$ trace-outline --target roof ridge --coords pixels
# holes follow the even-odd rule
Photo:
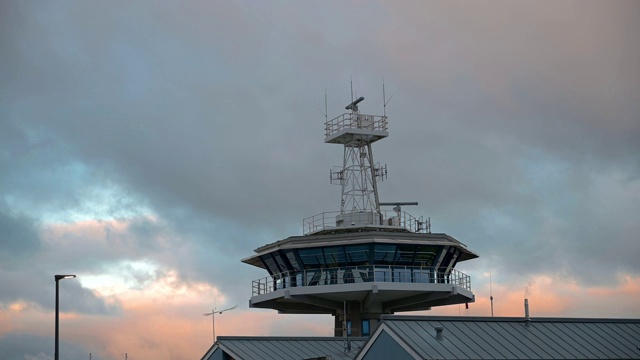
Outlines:
[[[266,341],[280,340],[285,341],[306,341],[310,340],[317,341],[319,340],[324,341],[344,341],[344,338],[340,337],[327,337],[305,336],[218,336],[216,341],[225,340],[243,340]],[[350,340],[361,341],[366,341],[369,337],[349,337]]]
[[[499,317],[477,316],[429,316],[407,315],[382,315],[380,320],[387,321],[455,321],[478,322],[521,322],[525,321],[525,317]],[[531,322],[558,322],[575,323],[582,322],[603,323],[607,322],[626,323],[636,323],[640,322],[640,318],[636,319],[628,318],[599,318],[545,317],[530,317]]]

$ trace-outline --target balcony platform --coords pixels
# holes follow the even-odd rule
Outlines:
[[[335,268],[302,271],[295,273],[285,273],[259,279],[253,282],[253,295],[250,301],[250,307],[275,309],[282,313],[310,313],[333,314],[341,309],[344,301],[353,301],[361,303],[363,308],[376,313],[390,313],[406,311],[428,310],[433,306],[438,306],[471,302],[475,299],[470,286],[470,277],[456,270],[413,267],[381,266],[357,267]]]

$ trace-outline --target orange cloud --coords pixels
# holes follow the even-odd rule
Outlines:
[[[568,279],[543,275],[538,275],[530,278],[528,285],[525,289],[517,289],[499,284],[493,284],[494,308],[494,316],[511,316],[520,317],[524,316],[524,301],[525,297],[529,299],[530,315],[541,317],[640,317],[640,278],[622,274],[618,280],[618,286],[612,287],[601,286],[593,287],[586,287]],[[491,306],[488,288],[476,289],[476,302],[469,305],[469,316],[491,316]],[[464,305],[454,306],[435,308],[424,314],[437,315],[466,315]]]
[[[212,319],[202,314],[210,311],[216,300],[218,305],[233,306],[216,286],[208,283],[183,281],[176,270],[163,268],[152,261],[142,261],[114,265],[118,271],[110,272],[111,277],[131,269],[148,272],[153,275],[141,285],[132,287],[125,281],[117,283],[94,276],[92,287],[89,274],[78,277],[85,287],[90,287],[98,296],[121,305],[122,311],[119,315],[89,315],[70,313],[61,313],[61,338],[65,341],[80,344],[99,358],[121,358],[125,352],[133,358],[147,359],[152,358],[190,359],[199,358],[212,343]],[[614,286],[584,287],[569,279],[541,274],[526,278],[526,288],[514,287],[496,282],[492,286],[495,316],[524,316],[523,301],[526,295],[530,303],[531,317],[563,317],[567,316],[586,317],[640,317],[640,278],[621,274]],[[246,309],[245,304],[240,304],[240,308],[215,317],[217,335],[241,335],[246,336],[283,335],[331,336],[333,332],[333,317],[324,315],[280,315],[274,310]],[[0,336],[9,333],[25,333],[53,337],[54,314],[28,302],[18,301],[0,308]],[[46,227],[46,239],[51,242],[70,245],[79,238],[102,242],[106,237],[105,228],[110,228],[113,234],[127,232],[127,221],[86,221],[73,224],[57,224]],[[464,304],[437,308],[421,313],[427,315],[451,315],[491,316],[491,307],[487,273],[478,276],[480,286],[474,289],[477,302],[469,304],[468,313]]]
[[[119,292],[109,293],[109,297],[121,304],[122,312],[119,316],[91,315],[64,312],[60,313],[61,327],[61,337],[64,341],[80,344],[97,357],[110,358],[121,358],[125,352],[133,358],[156,358],[189,359],[199,358],[212,344],[212,320],[210,316],[206,317],[202,313],[210,312],[215,300],[220,305],[228,302],[224,294],[219,293],[218,289],[208,283],[189,283],[181,281],[175,271],[169,270],[142,289],[127,289]],[[301,334],[329,336],[331,332],[332,317],[278,315],[275,311],[238,309],[217,315],[215,319],[217,335],[297,335]],[[0,311],[0,335],[12,332],[29,333],[41,336],[53,336],[53,313],[23,302],[15,302]],[[93,290],[100,294],[100,288]]]
[[[82,344],[97,357],[110,358],[121,358],[125,352],[133,358],[156,358],[189,359],[199,358],[212,343],[212,319],[202,314],[210,311],[216,296],[219,304],[229,305],[223,294],[217,294],[218,290],[209,284],[180,282],[175,273],[169,270],[165,275],[143,289],[130,289],[125,292],[113,295],[122,304],[123,312],[118,316],[91,316],[65,313],[61,314],[61,337],[64,341]],[[585,288],[573,282],[544,275],[537,275],[529,279],[527,293],[532,317],[599,317],[601,313],[607,316],[640,317],[640,278],[625,275],[620,277],[619,286]],[[246,336],[286,335],[331,336],[333,324],[332,316],[312,315],[279,315],[276,311],[243,308],[241,303],[239,309],[219,314],[215,318],[217,336],[241,335]],[[17,302],[0,310],[0,335],[12,332],[30,333],[42,336],[53,336],[53,313],[27,303]],[[525,289],[516,289],[500,284],[493,284],[495,316],[524,316],[523,304]],[[476,302],[469,305],[469,316],[490,316],[490,302],[488,298],[488,289],[479,287],[476,291]],[[422,313],[428,315],[466,315],[464,304],[438,308]]]

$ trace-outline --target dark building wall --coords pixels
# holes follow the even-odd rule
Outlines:
[[[362,360],[410,360],[414,359],[408,352],[389,335],[383,330],[364,356]]]
[[[211,354],[212,355],[205,360],[233,360],[233,358],[224,352],[222,349],[219,348]]]

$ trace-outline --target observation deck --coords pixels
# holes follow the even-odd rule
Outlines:
[[[361,334],[361,320],[375,328],[380,315],[404,311],[427,310],[434,306],[457,304],[474,301],[470,277],[453,268],[458,262],[476,258],[476,254],[451,236],[440,233],[412,232],[402,226],[350,226],[341,228],[332,227],[307,235],[290,237],[258,248],[253,256],[243,259],[245,263],[266,269],[270,275],[252,282],[252,295],[249,307],[275,309],[281,313],[332,314],[338,323],[345,303],[349,303],[355,334]]]
[[[388,136],[387,125],[387,116],[368,115],[357,113],[346,113],[325,122],[325,143],[341,144],[346,145],[352,144],[371,143],[384,138]]]
[[[379,265],[374,266],[354,266],[312,269],[295,272],[284,272],[252,281],[252,290],[251,307],[268,308],[276,309],[282,313],[323,313],[330,314],[341,307],[343,301],[364,301],[365,308],[374,303],[380,304],[381,313],[392,313],[398,311],[424,310],[434,306],[473,301],[469,276],[455,269],[430,267]],[[299,303],[304,303],[303,312]]]

